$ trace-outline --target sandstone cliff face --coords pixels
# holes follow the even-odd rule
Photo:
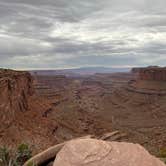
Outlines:
[[[6,70],[0,69],[0,120],[1,118],[0,132],[6,128],[8,128],[16,118],[19,112],[24,111],[26,111],[28,108],[27,97],[32,94],[33,91],[32,86],[32,78],[29,73],[25,72],[18,72],[10,70]]]
[[[162,81],[166,81],[166,68],[148,68],[150,69],[146,68],[148,69],[142,69],[139,74],[140,79],[143,80],[147,80]]]
[[[166,69],[165,67],[161,67],[153,66],[155,67],[140,68],[133,68],[132,71],[134,73],[138,73],[139,77],[140,80],[144,80],[159,81],[166,81]]]
[[[56,122],[52,123],[53,122],[41,115],[50,107],[49,102],[41,97],[36,95],[35,92],[33,94],[33,80],[31,76],[28,72],[18,72],[10,70],[4,70],[0,69],[0,146],[4,146],[12,148],[14,150],[19,144],[24,143],[31,145],[37,145],[34,149],[34,153],[37,151],[41,151],[42,147],[44,149],[52,145],[57,143],[53,133],[54,130],[57,126]],[[44,146],[43,144],[44,141]]]

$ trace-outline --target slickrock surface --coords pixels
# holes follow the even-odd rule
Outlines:
[[[128,143],[108,142],[92,139],[83,139],[85,140],[77,139],[79,140],[74,140],[67,143],[58,154],[54,162],[54,166],[164,166],[166,165],[156,158],[150,155],[144,148],[137,144]]]

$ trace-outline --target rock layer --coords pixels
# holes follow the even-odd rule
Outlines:
[[[127,143],[110,142],[100,141],[102,140],[88,139],[81,140],[77,139],[79,140],[74,140],[67,143],[57,155],[55,160],[54,162],[54,166],[107,166],[164,166],[166,165],[156,158],[150,155],[144,148],[137,144]]]
[[[32,78],[28,72],[17,72],[12,70],[8,70],[0,69],[0,117],[1,119],[0,132],[6,128],[4,127],[8,128],[10,126],[17,116],[17,112],[24,111],[26,111],[28,108],[27,97],[33,93],[32,82]]]
[[[144,80],[159,81],[166,81],[166,67],[161,67],[153,66],[155,67],[151,66],[153,67],[141,68],[133,68],[132,71],[134,73],[138,73],[139,77],[140,80]]]

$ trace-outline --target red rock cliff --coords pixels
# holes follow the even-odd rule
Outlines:
[[[139,78],[142,80],[147,80],[162,81],[166,81],[166,68],[161,68],[157,67],[159,68],[155,67],[157,68],[145,68],[140,70],[139,74]]]
[[[155,67],[140,68],[132,69],[132,72],[138,72],[138,76],[140,80],[145,80],[160,81],[166,81],[166,68],[164,67],[157,67],[153,66]]]
[[[17,116],[17,112],[21,111],[25,111],[29,108],[28,107],[27,97],[32,94],[33,91],[32,86],[32,79],[31,75],[27,72],[16,72],[18,71],[0,69],[0,117],[1,123],[0,128],[0,132],[6,128],[8,128],[16,118]]]

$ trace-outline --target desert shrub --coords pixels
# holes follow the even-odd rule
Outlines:
[[[9,150],[5,147],[0,147],[0,166],[6,166],[10,165],[11,161],[10,154]]]
[[[32,157],[32,152],[27,144],[21,144],[20,146],[19,144],[17,151],[16,156],[17,154],[16,158],[16,162],[20,165],[24,163],[30,158]]]
[[[27,164],[29,165],[27,166],[38,166],[36,165],[32,162],[31,162]]]
[[[32,157],[32,152],[27,144],[20,144],[16,150],[14,151],[12,151],[12,150],[5,147],[1,147],[0,150],[0,166],[22,166],[28,159]],[[30,166],[34,166],[33,164]]]
[[[158,156],[166,165],[166,148],[163,148],[159,150]]]
[[[166,158],[166,148],[161,148],[163,149],[160,149],[159,153],[159,157],[162,158]]]

